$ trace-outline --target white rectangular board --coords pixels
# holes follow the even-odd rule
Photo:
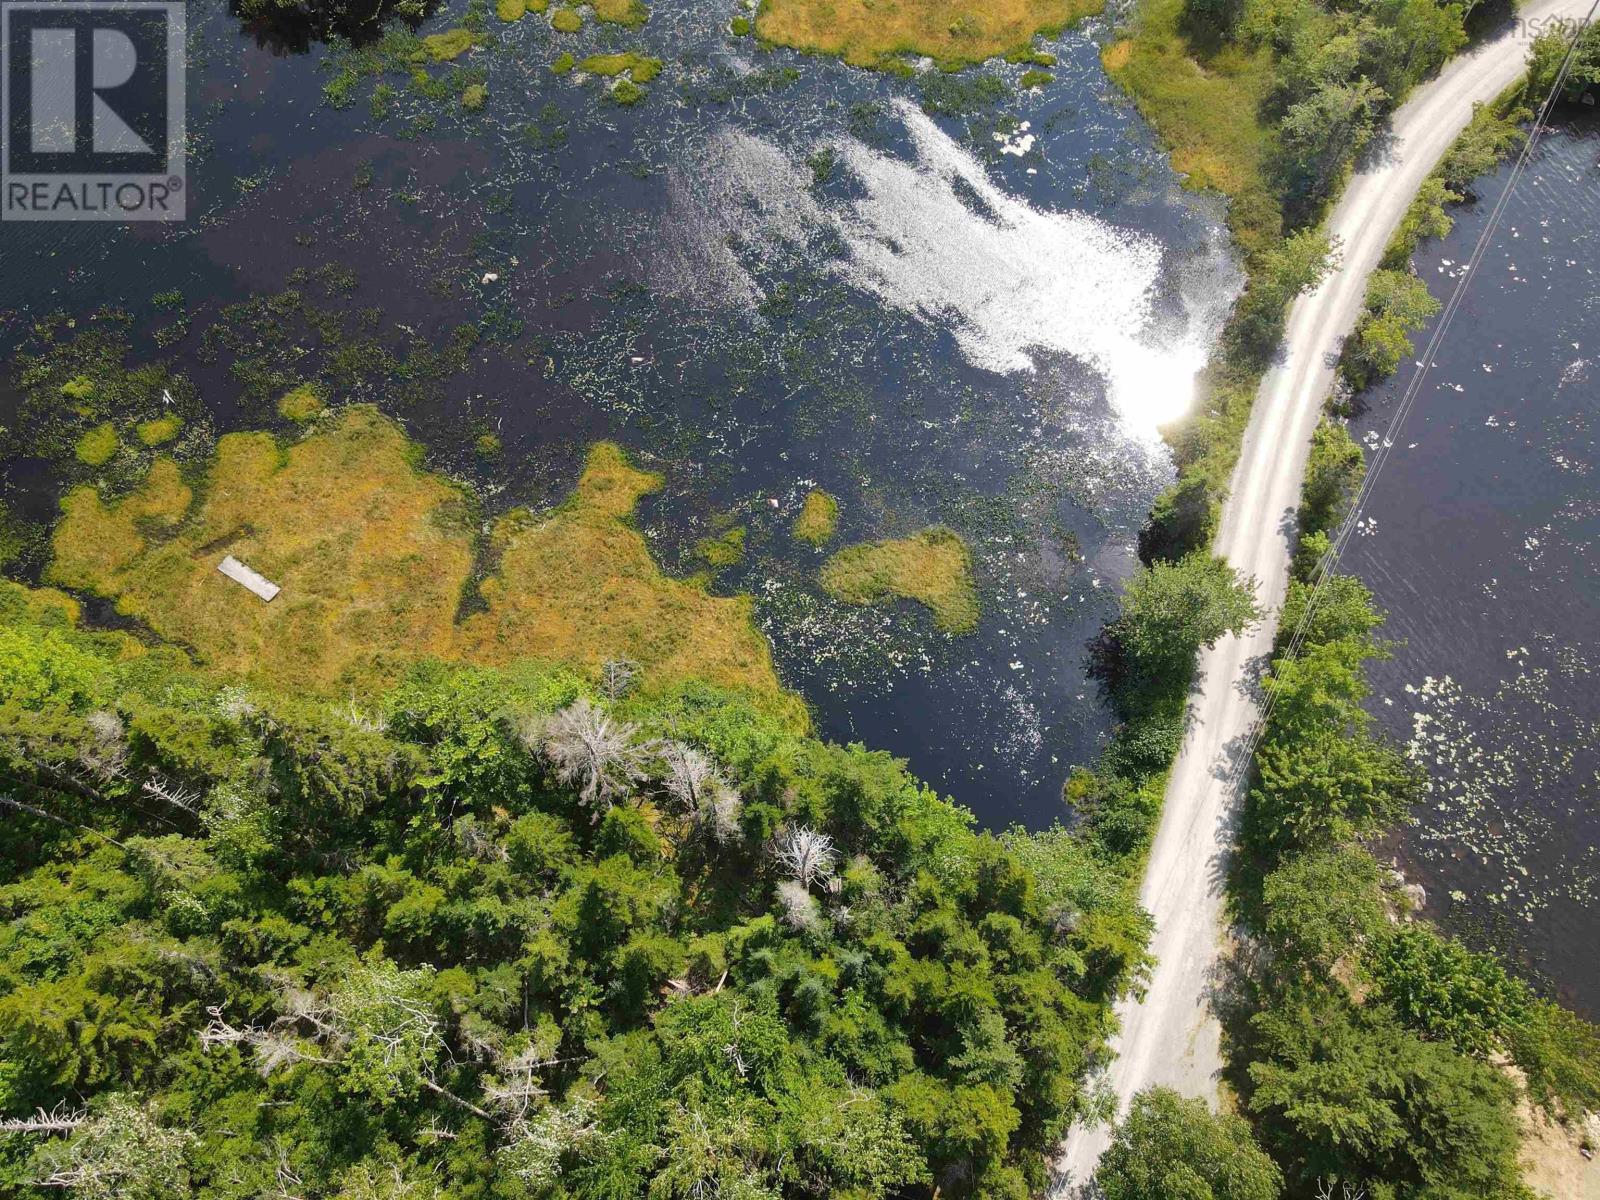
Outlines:
[[[218,570],[226,576],[245,587],[266,602],[271,602],[281,590],[280,586],[270,581],[229,554],[218,564]]]

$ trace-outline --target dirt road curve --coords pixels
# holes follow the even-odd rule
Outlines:
[[[1119,1006],[1122,1030],[1108,1078],[1122,1112],[1135,1092],[1158,1083],[1214,1102],[1221,1065],[1218,1024],[1207,1001],[1222,935],[1222,873],[1237,796],[1227,782],[1232,758],[1257,712],[1248,681],[1270,650],[1290,559],[1289,524],[1298,502],[1309,440],[1333,381],[1332,357],[1359,314],[1367,278],[1420,185],[1470,118],[1473,104],[1494,98],[1522,73],[1533,34],[1551,17],[1583,18],[1591,0],[1529,0],[1516,27],[1455,60],[1393,115],[1388,136],[1373,161],[1352,177],[1327,226],[1343,245],[1340,268],[1317,291],[1296,301],[1289,315],[1282,358],[1261,384],[1221,522],[1216,548],[1234,566],[1257,579],[1268,619],[1244,637],[1230,637],[1202,656],[1187,738],[1173,770],[1140,899],[1157,921],[1152,949],[1159,960],[1143,1003]],[[1059,1162],[1056,1194],[1069,1195],[1090,1177],[1110,1135],[1105,1128],[1070,1131]]]

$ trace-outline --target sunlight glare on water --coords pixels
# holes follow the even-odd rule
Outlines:
[[[1223,306],[1194,299],[1195,291],[1231,298],[1232,286],[1180,287],[1181,318],[1158,313],[1156,299],[1175,271],[1158,239],[1082,212],[1041,210],[996,184],[982,163],[914,105],[898,100],[892,109],[910,137],[914,159],[896,157],[845,137],[831,147],[855,186],[850,198],[836,202],[817,201],[808,191],[809,171],[762,137],[725,129],[702,161],[703,178],[674,180],[669,276],[712,281],[725,300],[750,306],[755,293],[727,242],[732,229],[757,242],[795,244],[822,230],[838,234],[846,250],[834,269],[885,304],[947,329],[968,362],[1001,374],[1035,371],[1039,352],[1064,352],[1093,367],[1106,382],[1109,401],[1130,434],[1146,438],[1187,411]],[[1220,248],[1208,261],[1226,263]]]

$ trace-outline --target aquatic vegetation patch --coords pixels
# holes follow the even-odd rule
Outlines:
[[[107,421],[87,431],[78,439],[75,450],[76,457],[82,463],[91,467],[98,467],[103,465],[115,455],[120,443],[114,424]]]
[[[636,29],[644,25],[649,20],[650,10],[641,0],[589,0],[597,20],[604,23],[617,24]]]
[[[792,529],[793,534],[796,539],[812,546],[820,546],[832,539],[835,533],[839,514],[839,504],[836,498],[823,489],[813,489],[806,496],[800,513],[795,520]]]
[[[916,601],[931,610],[937,627],[949,633],[968,633],[976,628],[979,617],[979,602],[972,576],[970,552],[960,537],[947,527],[932,527],[908,537],[852,545],[833,554],[823,565],[820,579],[825,590],[837,599],[856,604],[878,604],[902,598]]]
[[[662,63],[660,59],[630,51],[630,52],[590,55],[577,64],[579,69],[585,72],[609,78],[626,73],[635,83],[643,84],[652,81],[660,72]]]
[[[551,64],[551,71],[558,75],[566,75],[576,68],[576,57],[569,51],[563,51]]]
[[[547,515],[517,511],[495,522],[489,542],[496,569],[478,585],[485,607],[458,622],[459,607],[480,558],[475,499],[462,487],[419,468],[420,449],[375,409],[357,405],[286,449],[267,433],[237,433],[221,438],[196,500],[174,461],[158,459],[140,486],[118,502],[87,486],[68,493],[52,541],[50,581],[111,597],[119,610],[228,676],[325,692],[381,687],[418,659],[439,657],[502,665],[530,658],[598,671],[610,659],[630,659],[640,664],[642,682],[657,688],[696,678],[740,689],[785,719],[805,724],[802,702],[781,690],[766,642],[753,624],[749,597],[719,598],[662,573],[631,519],[639,498],[661,486],[659,476],[635,469],[614,444],[595,446],[571,498]],[[262,603],[216,570],[229,553],[284,588],[272,603]]]
[[[460,101],[462,108],[467,111],[478,111],[484,107],[487,97],[487,88],[485,84],[475,83],[469,85],[463,90]]]
[[[735,526],[718,535],[701,539],[696,545],[695,552],[697,557],[714,571],[738,564],[744,559],[747,530],[742,526]]]
[[[528,7],[526,0],[496,0],[496,13],[500,20],[507,23],[512,23],[521,19],[527,11]]]
[[[428,59],[437,62],[452,61],[474,47],[476,40],[472,31],[462,27],[457,27],[440,33],[428,35],[421,40],[422,48]]]
[[[277,402],[277,410],[282,417],[297,423],[304,423],[321,414],[325,408],[324,400],[316,388],[309,384],[303,384],[286,392]]]
[[[141,444],[146,447],[154,447],[167,443],[177,436],[183,425],[182,418],[174,413],[163,417],[155,418],[137,423],[135,427],[135,434]]]
[[[1025,51],[1036,34],[1054,35],[1077,20],[1102,11],[1102,0],[762,0],[755,22],[756,33],[766,41],[808,51],[838,55],[853,66],[886,69],[903,66],[906,56],[928,56],[946,68],[961,67],[996,56]]]
[[[615,103],[625,106],[631,106],[640,102],[647,95],[646,90],[627,78],[620,78],[609,89],[607,95]]]
[[[583,27],[583,16],[575,9],[563,7],[552,13],[550,19],[551,27],[558,32],[569,33],[576,33]]]

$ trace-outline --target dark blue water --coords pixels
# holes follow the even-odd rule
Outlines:
[[[1567,112],[1544,140],[1510,200],[1504,219],[1365,510],[1368,521],[1344,559],[1376,592],[1399,644],[1392,661],[1376,666],[1375,711],[1433,775],[1433,790],[1399,849],[1409,872],[1427,887],[1430,908],[1448,924],[1519,959],[1528,970],[1553,980],[1569,1000],[1593,1013],[1600,1002],[1600,919],[1595,904],[1600,867],[1600,580],[1600,257],[1600,124],[1580,112]],[[1478,184],[1479,202],[1458,210],[1453,233],[1419,251],[1415,267],[1442,300],[1454,285],[1510,175],[1509,166]],[[1372,395],[1372,410],[1351,424],[1370,444],[1382,431],[1412,369]]]
[[[206,341],[226,305],[293,287],[397,357],[446,343],[462,324],[483,330],[459,371],[403,391],[394,375],[343,375],[337,398],[374,401],[404,420],[437,466],[476,482],[492,510],[561,497],[588,441],[613,436],[667,475],[667,491],[647,501],[639,519],[668,570],[690,572],[692,543],[730,521],[748,526],[749,558],[713,586],[753,593],[785,681],[810,701],[823,735],[889,749],[993,826],[1054,820],[1065,774],[1103,744],[1109,717],[1084,671],[1084,652],[1131,564],[1135,529],[1172,470],[1153,425],[1184,407],[1191,372],[1238,283],[1213,212],[1180,189],[1148,131],[1102,75],[1092,23],[1050,45],[1061,61],[1050,87],[930,119],[920,81],[893,79],[728,38],[724,4],[660,2],[642,32],[596,27],[563,37],[535,14],[508,28],[489,15],[491,44],[462,62],[486,72],[490,102],[478,115],[413,93],[402,74],[388,115],[373,115],[369,80],[344,110],[323,103],[338,57],[321,43],[300,54],[246,32],[217,4],[191,5],[189,220],[183,226],[3,225],[0,353],[25,344],[33,321],[54,310],[84,322],[105,305],[133,313],[134,358],[167,358],[197,385],[214,432],[274,422],[269,398],[247,388],[251,352]],[[952,639],[913,607],[854,609],[827,600],[815,582],[821,555],[794,546],[787,528],[813,485],[841,498],[840,543],[948,523],[972,544],[985,613],[977,634]],[[644,103],[626,109],[605,100],[603,81],[550,72],[565,50],[642,49],[667,61]],[[5,499],[38,519],[52,513],[61,473],[15,455],[5,466]],[[297,321],[266,354],[280,368],[331,379],[326,343]],[[152,298],[171,288],[185,294],[188,329],[153,336],[173,320]],[[471,448],[485,430],[501,437],[504,453],[486,461]],[[426,33],[458,23],[460,6],[427,22]]]

